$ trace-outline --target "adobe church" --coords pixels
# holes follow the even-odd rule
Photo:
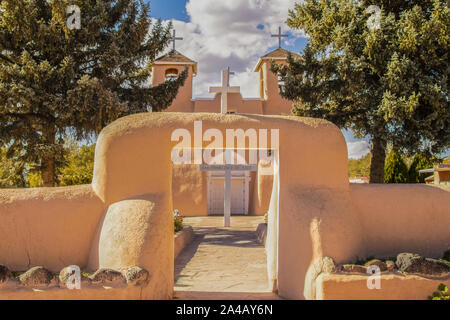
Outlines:
[[[170,52],[154,61],[152,73],[152,85],[156,86],[167,80],[176,78],[188,66],[188,76],[184,86],[180,88],[177,97],[165,112],[212,113],[237,114],[285,115],[291,114],[292,102],[281,97],[280,92],[283,88],[283,83],[279,77],[271,71],[271,63],[287,64],[288,53],[299,59],[298,54],[286,50],[281,47],[281,38],[288,36],[282,35],[280,30],[279,34],[273,36],[279,38],[279,47],[260,58],[254,70],[259,74],[259,98],[244,99],[240,92],[240,87],[230,87],[230,69],[222,70],[222,87],[210,87],[210,93],[216,93],[213,99],[193,99],[193,79],[197,74],[197,63],[176,50],[174,41],[183,39],[176,37],[175,32],[172,38],[173,48]],[[193,164],[174,164],[172,185],[173,199],[173,206],[184,216],[224,216],[224,202],[227,192],[226,173],[222,171],[209,170]],[[273,174],[267,174],[267,166],[263,175],[260,171],[263,164],[259,161],[255,169],[231,171],[230,187],[231,199],[230,207],[231,215],[263,215],[267,212],[273,187]]]

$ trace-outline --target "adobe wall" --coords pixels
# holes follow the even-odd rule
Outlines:
[[[207,194],[207,180],[206,173],[201,171],[198,165],[173,165],[172,188],[173,203],[174,209],[178,209],[180,214],[187,217],[192,216],[207,216],[208,211]]]
[[[367,283],[368,275],[351,275],[329,274],[322,274],[317,279],[317,299],[320,300],[427,300],[430,295],[437,290],[438,286],[442,283],[449,283],[450,277],[436,279],[430,278],[426,278],[416,275],[386,274],[381,275],[380,282],[382,288],[370,290],[367,287]]]
[[[99,222],[106,208],[90,186],[84,186],[57,188],[13,189],[0,189],[0,264],[6,264],[10,269],[19,271],[26,270],[31,266],[42,265],[54,272],[59,272],[62,268],[74,264],[85,268],[88,263],[89,254]]]
[[[448,249],[450,242],[450,193],[446,191],[430,186],[424,185],[371,185],[351,184],[350,189],[352,200],[361,222],[365,252],[365,256],[387,257],[394,256],[402,252],[413,252],[428,257],[440,258],[443,252]]]

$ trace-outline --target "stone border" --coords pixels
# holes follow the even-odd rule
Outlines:
[[[317,259],[308,272],[309,276],[307,284],[305,296],[309,299],[324,300],[370,300],[379,299],[386,300],[425,299],[435,291],[441,283],[448,285],[450,278],[450,272],[437,273],[433,274],[408,272],[397,266],[393,261],[387,260],[386,262],[376,259],[370,260],[363,265],[349,264],[336,264],[331,257],[322,257],[321,259]],[[410,266],[424,265],[427,266],[430,262],[439,263],[439,260],[423,258],[418,255],[403,253],[397,256],[401,257],[400,261],[404,262],[408,259],[412,260]],[[379,280],[380,288],[368,288],[368,282],[373,280],[374,275],[367,273],[368,268],[374,265],[380,268]],[[410,271],[414,270],[405,269]]]
[[[80,272],[80,285],[90,287],[94,286],[102,287],[106,286],[114,288],[126,288],[129,286],[137,286],[142,287],[148,284],[150,276],[148,271],[137,266],[117,270],[106,268],[99,269],[90,275],[84,272],[77,266],[70,266],[63,268],[58,275],[41,266],[36,266],[31,268],[23,273],[11,272],[6,266],[0,265],[0,294],[3,289],[13,290],[23,288],[35,289],[38,288],[58,288],[63,289],[68,288],[67,283],[75,272],[73,267],[77,267]]]
[[[182,230],[176,233],[174,239],[174,258],[178,258],[177,257],[181,252],[192,240],[194,236],[193,226],[184,226]]]
[[[257,241],[259,244],[263,244],[265,247],[267,235],[267,230],[268,226],[266,223],[262,223],[260,224],[259,224],[256,231]]]

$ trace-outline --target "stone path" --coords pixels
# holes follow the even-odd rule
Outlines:
[[[196,235],[192,242],[182,251],[175,261],[175,298],[182,299],[273,299],[277,297],[268,290],[268,285],[265,248],[256,241],[256,229],[258,224],[264,221],[264,217],[231,217],[231,228],[223,228],[223,217],[196,217],[194,218],[185,218],[185,224],[193,227]]]

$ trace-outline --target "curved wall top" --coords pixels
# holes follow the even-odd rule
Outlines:
[[[324,120],[286,116],[239,115],[173,113],[149,113],[125,117],[111,124],[102,131],[98,139],[95,157],[93,188],[100,198],[108,204],[142,194],[170,192],[172,169],[171,150],[179,142],[170,140],[175,129],[187,129],[191,135],[193,147],[200,147],[194,141],[195,137],[201,137],[206,130],[213,128],[221,131],[225,140],[227,129],[256,129],[279,130],[279,145],[280,175],[282,186],[299,184],[320,187],[348,189],[349,185],[347,173],[347,149],[344,137],[336,126]],[[202,121],[202,132],[194,132],[194,121]],[[202,142],[201,148],[207,147],[211,142]]]

